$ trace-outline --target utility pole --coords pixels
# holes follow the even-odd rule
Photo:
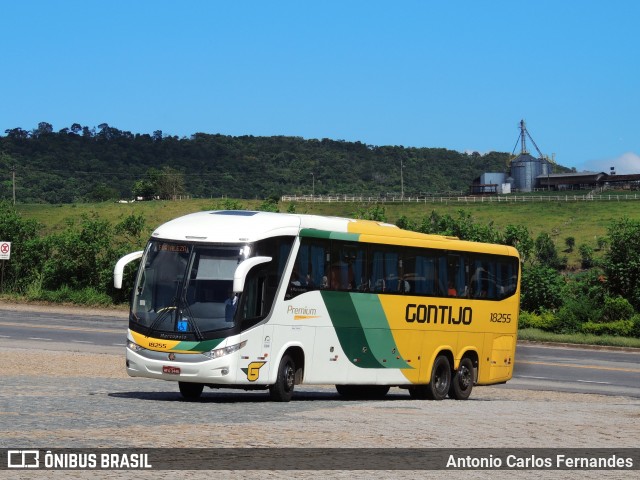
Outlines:
[[[404,197],[404,191],[403,174],[403,168],[404,168],[403,164],[403,160],[401,157],[401,201],[403,201]]]

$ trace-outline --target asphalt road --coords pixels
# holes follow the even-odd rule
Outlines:
[[[566,392],[589,393],[626,396],[640,398],[640,351],[635,351],[616,349],[582,348],[519,343],[517,347],[514,377],[506,386],[512,388],[524,388],[534,390],[548,390]]]
[[[514,376],[505,388],[616,395],[640,398],[640,351],[567,347],[520,343],[517,348]],[[10,345],[43,350],[76,351],[89,351],[103,353],[121,353],[125,343],[127,324],[126,313],[112,315],[81,315],[41,311],[26,311],[0,310],[0,345],[5,342]]]

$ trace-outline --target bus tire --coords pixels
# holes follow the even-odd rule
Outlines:
[[[449,391],[449,397],[458,400],[465,400],[469,398],[473,387],[474,379],[474,374],[473,363],[470,358],[466,357],[460,361],[458,369],[454,373]]]
[[[430,382],[426,387],[426,395],[429,400],[443,400],[448,395],[451,384],[451,365],[446,355],[438,355],[435,360],[432,369]]]
[[[187,382],[178,382],[180,392],[182,396],[185,400],[193,401],[199,399],[202,393],[204,388],[204,384],[195,383]]]
[[[286,354],[282,358],[278,370],[275,384],[274,384],[269,387],[271,400],[279,402],[288,402],[292,399],[295,383],[296,367],[293,359],[290,355]]]

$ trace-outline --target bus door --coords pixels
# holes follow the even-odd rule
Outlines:
[[[246,379],[249,383],[266,384],[269,374],[273,336],[273,326],[268,324],[261,324],[271,310],[275,294],[274,294],[277,283],[270,271],[269,266],[265,266],[252,269],[247,276],[237,315],[244,331],[243,336],[247,340],[247,344],[241,351],[239,362],[239,368],[246,375]]]

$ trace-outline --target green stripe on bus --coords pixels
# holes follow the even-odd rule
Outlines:
[[[361,324],[366,324],[366,329],[363,329],[368,343],[371,347],[376,358],[383,363],[383,366],[389,368],[413,368],[402,357],[391,333],[389,325],[378,295],[364,294],[355,294],[350,295]]]
[[[199,352],[204,352],[209,351],[213,349],[219,345],[224,339],[213,339],[211,340],[206,340],[201,342],[187,341],[180,342],[179,344],[174,347],[174,350],[190,351]]]
[[[412,368],[401,358],[396,358],[399,354],[381,305],[376,295],[349,294],[342,292],[323,291],[321,293],[343,350],[353,364],[362,368]],[[367,330],[362,327],[363,320],[367,325]]]
[[[336,232],[320,230],[312,229],[301,229],[299,236],[302,237],[308,237],[315,238],[336,240],[351,241],[359,241],[360,234],[351,233],[343,232]]]
[[[362,368],[379,368],[384,367],[376,359],[369,344],[368,343],[350,295],[341,292],[323,291],[321,293],[342,348],[351,363]]]

